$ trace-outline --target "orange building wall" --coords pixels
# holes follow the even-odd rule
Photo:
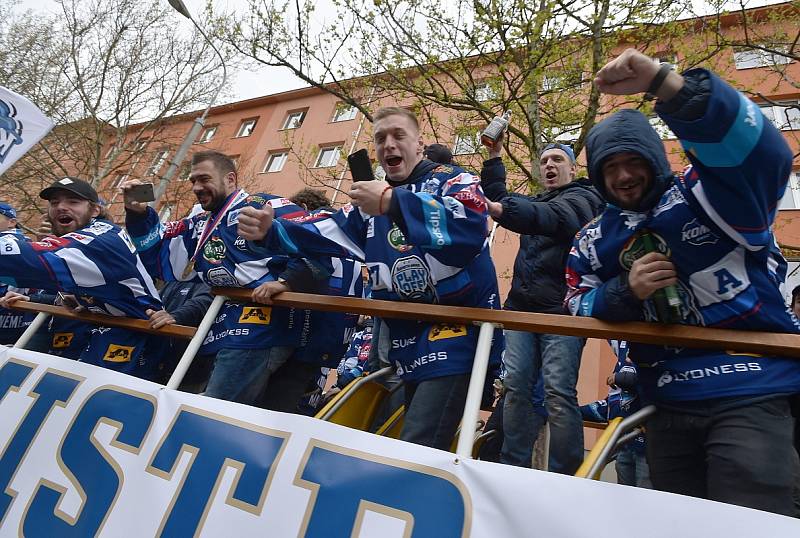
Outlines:
[[[323,187],[337,205],[347,202],[350,179],[349,172],[344,172],[344,155],[365,146],[374,158],[374,149],[371,139],[370,125],[359,112],[351,121],[331,122],[338,102],[334,96],[311,87],[217,107],[211,110],[206,126],[219,125],[217,133],[208,143],[194,145],[193,150],[218,149],[238,158],[241,185],[250,192],[263,191],[287,196],[306,186]],[[605,341],[590,340],[585,348],[578,387],[580,404],[606,396],[605,380],[614,365],[613,354]],[[728,50],[716,59],[715,70],[738,87],[760,92],[778,99],[798,98],[800,92],[761,69],[736,70],[733,66],[732,52]],[[492,254],[497,270],[501,295],[504,300],[510,287],[513,264],[519,242],[517,235],[499,227],[495,233]],[[783,243],[800,246],[800,210],[779,212],[775,228],[778,239]],[[187,182],[175,181],[170,188],[170,198],[178,203],[173,216],[184,214],[194,202]],[[335,145],[343,147],[338,166],[329,168],[313,168],[320,146]],[[282,171],[271,173],[262,172],[270,152],[293,148]],[[674,170],[681,170],[686,163],[677,140],[666,140],[665,145]],[[176,145],[188,130],[193,116],[188,115],[177,119],[169,128]],[[297,129],[281,130],[288,112],[302,109],[308,110],[303,124]],[[435,141],[452,146],[454,138],[441,140],[441,130],[422,124],[423,138],[427,143]],[[234,138],[242,120],[258,117],[258,124],[250,137]],[[478,170],[481,163],[480,155],[455,156],[456,161]],[[798,132],[784,132],[796,154],[800,149]],[[130,177],[139,177],[150,163],[150,159],[142,159]],[[787,66],[790,75],[800,80],[800,63],[796,62]],[[433,110],[433,116],[444,123],[451,113],[443,110]],[[116,200],[112,212],[119,217],[123,214],[120,200]],[[586,444],[592,446],[596,432],[586,431]],[[382,105],[396,105],[389,101],[372,103],[373,111]],[[585,157],[580,155],[577,162],[585,164]],[[435,138],[433,132],[440,132],[440,140]]]

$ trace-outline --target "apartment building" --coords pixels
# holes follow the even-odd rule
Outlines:
[[[242,186],[250,192],[263,191],[287,196],[306,186],[324,188],[336,206],[346,203],[351,178],[345,167],[345,155],[364,146],[375,156],[371,141],[371,125],[356,108],[344,104],[333,95],[317,88],[306,88],[213,107],[192,150],[215,149],[235,157],[239,167]],[[723,48],[704,64],[738,87],[747,89],[771,121],[784,132],[794,151],[800,154],[800,63],[757,49]],[[172,118],[157,141],[137,148],[138,154],[125,167],[118,170],[102,188],[111,202],[111,213],[118,216],[122,213],[121,201],[114,196],[115,186],[129,177],[158,181],[166,170],[172,153],[193,123],[196,113]],[[585,350],[579,390],[581,402],[605,395],[604,381],[614,359],[604,341],[590,341]],[[798,158],[790,179],[790,187],[781,201],[775,229],[780,243],[790,246],[800,246],[800,162]],[[473,135],[456,128],[435,140],[428,121],[422,120],[425,143],[439,142],[451,147],[457,161],[478,171],[483,157]],[[503,296],[507,293],[518,242],[516,234],[498,228],[492,247]],[[181,216],[187,212],[193,201],[186,178],[188,168],[185,164],[170,185],[159,209],[164,218]],[[685,166],[678,142],[663,124],[653,117],[653,124],[660,131],[675,171]],[[720,18],[724,30],[731,39],[742,38],[743,30],[735,13]],[[681,65],[683,58],[666,43],[648,45],[647,50]],[[788,291],[800,281],[800,252],[787,251],[791,261]],[[766,28],[775,23],[769,16],[783,4],[747,11]],[[447,117],[447,111],[431,106],[426,117]],[[369,104],[373,110],[388,104],[408,105],[378,99]],[[369,78],[362,81],[366,95],[369,91]],[[587,445],[594,441],[592,434],[587,436]],[[570,135],[561,138],[568,142]]]

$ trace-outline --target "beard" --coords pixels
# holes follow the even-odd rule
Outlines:
[[[212,194],[209,196],[203,195],[202,198],[199,195],[197,198],[203,210],[206,211],[213,212],[217,210],[222,207],[229,195],[222,193],[218,194]]]

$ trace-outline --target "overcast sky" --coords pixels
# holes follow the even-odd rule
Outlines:
[[[233,91],[228,101],[237,101],[281,92],[302,87],[306,84],[294,76],[289,70],[283,68],[266,67],[256,70],[235,72],[233,83]],[[40,10],[56,13],[60,12],[59,6],[52,0],[19,0],[19,7],[23,9]],[[222,9],[227,9],[239,7],[244,8],[247,4],[247,0],[214,0],[214,5]],[[201,14],[205,6],[205,0],[182,0],[191,14],[196,15]],[[191,27],[191,23],[184,19],[187,29]],[[166,5],[168,0],[163,0]]]
[[[288,69],[271,67],[264,67],[254,70],[237,72],[233,77],[233,90],[228,101],[237,101],[281,92],[302,87],[306,84],[294,76]],[[43,10],[58,13],[61,8],[52,0],[18,0],[22,9]],[[246,9],[248,0],[213,0],[214,6],[218,9],[225,11],[233,9]],[[201,14],[205,6],[206,0],[182,0],[189,11],[195,15]],[[316,17],[324,17],[326,13],[333,13],[330,0],[317,0]],[[709,4],[703,0],[692,0],[696,12],[710,12]],[[778,3],[782,0],[745,0],[745,6],[750,7],[771,3]],[[188,31],[191,27],[191,23],[187,20],[181,19]],[[168,0],[161,0],[166,4]],[[442,0],[444,4],[448,0]]]

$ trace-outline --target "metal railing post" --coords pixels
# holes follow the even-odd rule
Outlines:
[[[184,352],[166,386],[171,389],[177,389],[184,377],[203,341],[227,298],[222,295],[217,295],[212,302]]]
[[[393,367],[389,366],[359,378],[354,381],[354,385],[345,393],[339,398],[335,402],[324,414],[318,417],[320,420],[329,421],[333,416],[353,395],[358,388],[365,383],[377,380],[390,374],[394,371]]]
[[[458,440],[456,454],[463,458],[471,458],[475,434],[475,426],[477,422],[483,393],[494,329],[494,324],[484,321],[480,326],[479,334],[467,396],[461,423],[461,430]]]
[[[615,419],[609,422],[609,426],[603,434],[598,442],[583,464],[576,473],[575,476],[584,478],[595,479],[599,474],[607,463],[612,453],[616,448],[621,437],[629,431],[643,423],[646,419],[655,414],[657,408],[653,405],[648,405],[621,420]]]
[[[31,323],[19,337],[13,346],[13,348],[19,349],[23,349],[38,330],[49,318],[50,314],[39,312]]]

